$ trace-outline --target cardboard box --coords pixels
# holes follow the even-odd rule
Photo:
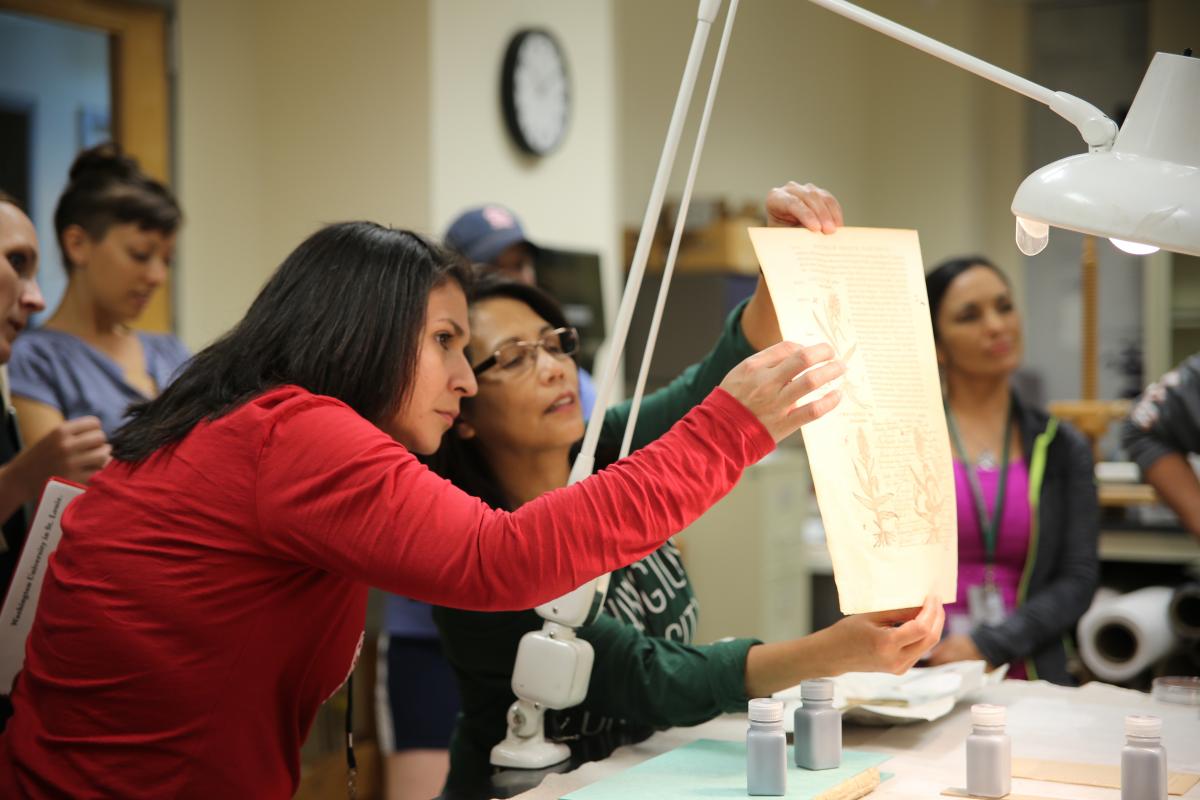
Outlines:
[[[661,272],[664,267],[669,240],[664,241],[661,224],[656,230],[655,237],[651,244],[650,252],[646,268],[650,271]],[[624,230],[624,248],[623,246],[624,268],[627,273],[632,263],[640,229],[631,227]]]
[[[747,231],[749,227],[762,225],[761,221],[755,218],[739,216],[715,220],[707,226],[685,234],[682,240],[675,268],[680,271],[713,271],[758,274],[759,264]]]
[[[700,228],[684,231],[675,267],[677,272],[716,272],[758,275],[759,265],[746,228],[763,225],[758,218],[738,216],[717,219]],[[651,247],[647,270],[661,272],[664,267],[672,233],[671,229],[660,226]],[[624,255],[626,269],[631,264],[637,241],[638,229],[626,228],[624,235]]]

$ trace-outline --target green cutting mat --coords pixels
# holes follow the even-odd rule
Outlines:
[[[565,796],[563,800],[660,800],[667,798],[746,798],[746,747],[744,742],[707,740],[703,739],[665,753]],[[787,798],[809,798],[837,786],[863,772],[888,760],[889,755],[849,750],[843,751],[841,766],[837,769],[816,771],[803,770],[794,765],[793,748],[788,747]]]

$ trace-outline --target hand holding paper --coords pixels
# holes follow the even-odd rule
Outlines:
[[[790,180],[785,186],[773,188],[767,197],[766,208],[769,227],[804,227],[816,233],[833,233],[844,224],[841,206],[832,193],[811,183],[801,184]]]
[[[795,432],[799,427],[823,416],[836,406],[840,397],[836,390],[829,391],[803,404],[798,402],[844,374],[844,366],[833,360],[833,350],[826,345],[803,347],[785,341],[774,345],[746,359],[729,372],[720,385],[754,414],[777,442]]]
[[[765,202],[765,211],[771,227],[803,227],[815,232],[832,233],[843,224],[842,209],[836,197],[828,191],[811,183],[800,184],[791,180],[784,185],[770,189]],[[782,337],[764,277],[760,274],[753,295],[743,311],[741,324],[744,335],[755,350],[761,350],[780,341]]]
[[[827,667],[827,675],[837,675],[847,672],[871,671],[901,674],[912,668],[915,664],[940,638],[944,621],[944,612],[940,601],[930,596],[920,608],[895,612],[889,611],[848,616],[814,635],[830,639],[830,646],[822,649],[828,654],[844,654],[844,659]]]

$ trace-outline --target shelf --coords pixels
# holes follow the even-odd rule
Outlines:
[[[1171,325],[1173,329],[1200,329],[1200,309],[1183,311],[1173,309],[1171,313]]]
[[[1099,504],[1103,507],[1124,507],[1155,504],[1159,502],[1159,498],[1153,487],[1147,484],[1111,483],[1101,483],[1098,488]]]
[[[1110,561],[1164,564],[1177,564],[1200,563],[1200,540],[1193,536],[1182,532],[1169,532],[1114,530],[1102,530],[1100,534],[1100,556],[1102,561]]]

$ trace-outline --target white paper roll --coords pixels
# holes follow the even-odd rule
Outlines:
[[[1175,641],[1170,625],[1168,610],[1174,592],[1169,587],[1150,587],[1116,597],[1098,598],[1080,620],[1078,627],[1078,638],[1081,657],[1090,670],[1101,680],[1118,683],[1131,679],[1148,666],[1169,653]]]

